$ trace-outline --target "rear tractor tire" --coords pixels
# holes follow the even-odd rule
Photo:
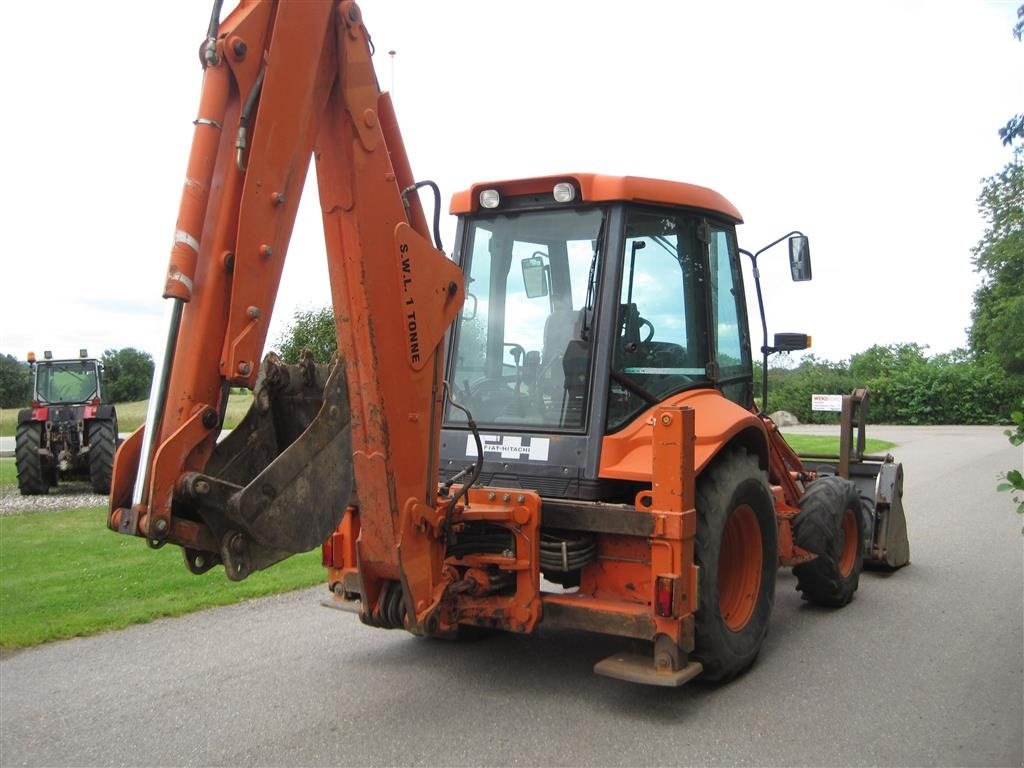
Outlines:
[[[16,432],[16,448],[15,452],[17,473],[19,489],[22,495],[39,495],[48,493],[50,483],[47,479],[39,451],[41,445],[43,424],[36,422],[27,422],[18,425]]]
[[[795,566],[792,572],[798,577],[797,590],[801,592],[803,599],[815,605],[840,607],[850,603],[857,589],[864,558],[865,523],[862,502],[854,483],[837,476],[825,476],[811,482],[800,501],[800,511],[793,521],[794,542],[802,548],[818,555],[814,560]]]
[[[91,486],[97,494],[109,494],[110,489],[117,434],[116,429],[116,423],[114,419],[96,419],[89,424],[89,451],[88,456]]]
[[[699,478],[696,489],[697,525],[695,544],[695,559],[700,568],[699,607],[695,615],[695,649],[693,655],[704,667],[700,680],[711,683],[723,683],[733,678],[753,663],[766,636],[775,593],[775,580],[778,561],[777,526],[773,501],[766,477],[755,456],[740,450],[722,454]]]

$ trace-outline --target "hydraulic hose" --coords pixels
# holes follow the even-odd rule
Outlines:
[[[409,209],[408,194],[415,191],[424,186],[429,186],[432,190],[434,194],[433,232],[435,247],[438,251],[444,252],[441,240],[440,233],[441,194],[438,185],[434,182],[430,180],[426,180],[417,182],[401,191],[403,202],[407,210]]]
[[[597,543],[593,536],[586,533],[554,532],[542,531],[540,541],[540,566],[542,571],[550,571],[567,572],[581,569],[596,558],[597,550]]]
[[[449,544],[454,543],[453,533],[451,529],[451,521],[455,508],[461,499],[467,495],[469,488],[478,481],[483,467],[483,453],[482,442],[477,425],[470,411],[451,398],[448,382],[443,382],[443,396],[451,405],[464,413],[467,419],[467,424],[474,438],[477,454],[476,462],[473,467],[473,472],[468,482],[462,485],[447,507],[443,524],[446,537]],[[458,478],[465,475],[465,470],[450,479],[442,488],[446,493]]]
[[[216,51],[216,42],[218,34],[221,9],[223,0],[214,0],[206,40],[203,56],[204,62],[204,66],[215,66],[218,62]]]
[[[247,144],[248,127],[261,92],[265,76],[266,64],[261,68],[244,104],[240,118],[236,142],[236,164],[239,171],[244,173],[246,169],[244,154]]]
[[[446,552],[448,556],[461,557],[468,554],[502,554],[515,548],[514,538],[511,532],[498,526],[490,525],[469,525],[459,533],[456,543],[448,545]]]

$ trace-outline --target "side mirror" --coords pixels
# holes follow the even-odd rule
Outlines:
[[[792,280],[798,282],[812,280],[811,259],[809,245],[809,238],[803,235],[789,237],[789,244],[790,264]]]
[[[536,255],[532,257],[523,259],[521,263],[524,287],[528,298],[536,298],[547,296],[549,292],[548,285],[547,268],[541,255]]]

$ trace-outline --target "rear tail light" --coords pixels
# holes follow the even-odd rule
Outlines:
[[[48,417],[48,407],[38,407],[33,409],[32,414],[32,419],[35,421],[47,421]]]
[[[333,534],[322,543],[322,563],[323,567],[333,567]]]
[[[658,576],[656,580],[655,605],[656,615],[663,617],[671,617],[673,614],[674,596],[674,585],[675,579],[671,576]]]

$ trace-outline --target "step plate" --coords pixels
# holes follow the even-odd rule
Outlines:
[[[320,601],[321,606],[349,613],[359,614],[361,603],[357,600],[347,600],[337,594],[332,596],[325,598]]]
[[[618,653],[599,662],[594,667],[595,674],[635,683],[667,687],[678,687],[698,676],[704,670],[700,662],[691,662],[679,670],[671,671],[660,671],[654,666],[652,657],[633,653]]]

